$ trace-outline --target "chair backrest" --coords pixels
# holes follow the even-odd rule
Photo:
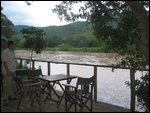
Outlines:
[[[78,89],[80,85],[81,86],[81,90],[82,90],[84,94],[89,93],[90,88],[89,90],[91,84],[94,84],[95,79],[94,81],[95,77],[94,74],[92,77],[88,78],[78,77],[77,83],[77,87]]]
[[[16,80],[17,88],[21,88],[23,85],[23,80],[29,79],[28,78],[28,69],[17,69],[15,72],[16,77],[14,77],[15,82]]]
[[[16,77],[25,78],[27,78],[28,74],[28,69],[17,69],[15,73]]]
[[[37,79],[41,74],[42,76],[42,70],[41,69],[37,69],[35,70],[28,70],[28,78],[31,79]]]

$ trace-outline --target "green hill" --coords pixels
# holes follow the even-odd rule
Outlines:
[[[44,30],[46,33],[46,37],[53,36],[64,37],[68,36],[67,37],[72,35],[79,34],[87,32],[91,32],[92,34],[93,29],[92,31],[92,27],[91,24],[86,23],[88,22],[83,22],[80,21],[76,22],[66,25],[60,26],[53,26],[43,27],[39,27],[40,29],[44,29]],[[14,25],[14,30],[18,33],[24,28],[28,28],[33,26],[21,25],[16,25],[15,27]]]
[[[46,47],[56,47],[62,44],[69,45],[75,47],[88,47],[94,45],[95,41],[96,42],[93,35],[93,31],[92,26],[91,24],[84,21],[78,21],[67,25],[57,26],[39,27],[36,28],[43,29],[45,31],[46,35],[44,36]],[[24,44],[25,40],[20,32],[23,28],[27,28],[32,27],[34,26],[21,25],[17,25],[15,26],[14,27],[14,31],[17,33],[13,37],[15,41],[17,46],[20,47],[25,47]]]

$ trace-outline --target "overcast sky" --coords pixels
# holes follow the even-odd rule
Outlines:
[[[28,5],[24,2],[26,1],[1,1],[1,6],[3,7],[3,11],[2,11],[7,17],[9,19],[13,22],[14,25],[28,25],[38,27],[42,27],[56,25],[63,25],[68,24],[71,22],[62,21],[61,22],[56,13],[53,13],[51,9],[52,9],[56,6],[55,5],[60,3],[60,1],[44,1],[32,2],[32,4],[30,5]]]

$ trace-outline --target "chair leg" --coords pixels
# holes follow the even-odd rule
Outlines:
[[[71,96],[67,94],[65,94],[65,112],[68,112],[71,108],[73,104],[76,106],[75,102],[75,98],[74,98]],[[75,111],[77,111],[76,108],[75,106]],[[70,104],[68,104],[69,101]]]
[[[75,95],[75,112],[77,112],[77,100]]]
[[[81,102],[81,106],[79,107],[81,107],[80,112],[82,111],[85,106],[91,113],[93,110],[93,102],[91,98],[92,97],[87,98],[83,97],[87,100],[84,100],[83,98],[81,95],[81,99],[79,101]],[[89,100],[91,101],[90,104],[90,106],[87,105],[87,104]],[[85,101],[83,103],[83,100]]]
[[[91,96],[91,112],[93,112],[93,101]]]
[[[40,112],[41,110],[41,98],[40,94],[41,96],[40,92],[37,92],[37,96],[36,94],[39,107]]]
[[[83,108],[83,97],[81,95],[81,101],[80,102],[81,105],[80,108],[81,106],[80,111],[81,112]]]
[[[29,95],[31,102],[30,106],[33,106],[35,96],[33,92]]]
[[[17,105],[17,110],[19,110],[19,107],[21,103],[22,99],[24,95],[25,94],[21,94],[20,98]]]
[[[69,112],[67,110],[67,94],[65,94],[65,112]]]
[[[30,106],[32,106],[33,108],[34,98],[32,99],[31,97],[31,102]]]

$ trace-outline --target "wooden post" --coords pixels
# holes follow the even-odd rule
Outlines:
[[[70,75],[70,65],[71,64],[67,63],[67,75]]]
[[[50,75],[50,62],[47,62],[48,66],[47,70],[48,68],[48,75]]]
[[[35,63],[33,59],[32,62],[32,70],[34,70]]]
[[[69,77],[70,73],[70,65],[71,64],[67,63],[67,74]],[[67,81],[67,85],[69,83],[68,79]]]
[[[94,87],[94,101],[97,102],[97,66],[94,66],[94,74],[95,78]]]
[[[131,88],[131,96],[130,109],[131,112],[135,112],[135,70],[131,69],[130,70],[130,74]]]
[[[22,59],[20,59],[20,68],[22,68]]]

